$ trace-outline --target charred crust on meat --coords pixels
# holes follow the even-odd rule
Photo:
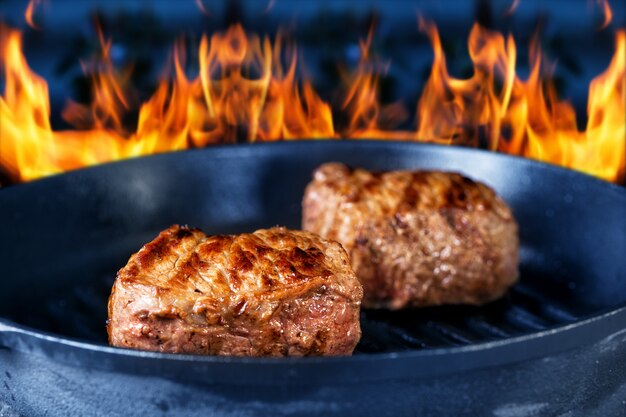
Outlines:
[[[374,191],[380,184],[380,177],[376,177],[374,175],[371,179],[366,182],[365,182],[363,186],[365,190],[370,191]]]
[[[182,239],[187,237],[192,236],[192,232],[186,227],[180,227],[175,233],[176,240],[177,239]]]
[[[246,299],[242,299],[237,303],[233,309],[234,316],[237,317],[243,314],[245,310],[247,305],[247,301]]]
[[[455,303],[482,304],[501,296],[518,278],[518,255],[519,241],[516,222],[509,207],[487,186],[456,173],[413,171],[370,172],[336,163],[327,163],[316,169],[324,175],[315,175],[313,181],[307,185],[303,201],[303,228],[340,242],[349,253],[351,263],[364,287],[364,306],[377,308],[384,307],[393,309]],[[446,265],[441,264],[443,252]]]
[[[270,277],[268,274],[263,274],[261,278],[263,284],[265,288],[272,289],[274,286],[274,282]]]
[[[393,221],[392,223],[395,228],[404,229],[408,227],[408,225],[406,222],[402,213],[395,213],[393,217]]]
[[[199,256],[209,256],[216,253],[220,253],[225,251],[233,240],[227,236],[218,235],[214,236],[203,242],[199,249]]]
[[[258,245],[256,248],[256,253],[257,251],[258,256],[263,257],[270,252],[270,249],[267,247],[262,245]]]
[[[458,230],[458,226],[457,217],[455,214],[455,209],[445,208],[440,208],[439,213],[449,226],[452,231],[454,231]]]
[[[231,255],[233,259],[232,267],[237,271],[246,272],[250,271],[253,267],[253,263],[251,261],[248,257],[246,253],[238,244],[231,249]]]
[[[151,246],[144,251],[140,251],[137,255],[137,264],[142,267],[148,267],[162,259],[166,255],[167,255],[170,249],[168,240],[164,237],[160,236],[157,240],[153,241]]]
[[[277,228],[256,231],[252,234],[207,236],[199,230],[174,226],[165,230],[129,259],[129,263],[119,271],[109,302],[109,318],[107,328],[110,343],[115,346],[170,352],[227,355],[345,355],[351,353],[360,337],[359,312],[362,295],[362,288],[349,264],[347,254],[338,243],[325,240],[311,233]],[[328,328],[338,322],[327,337],[335,342],[320,345],[313,342],[319,330]],[[319,313],[311,316],[311,310]]]

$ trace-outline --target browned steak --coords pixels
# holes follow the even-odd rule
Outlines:
[[[173,225],[131,257],[127,265],[119,271],[109,302],[108,341],[115,346],[166,352],[221,355],[262,356],[350,355],[360,338],[359,312],[362,295],[362,288],[350,266],[347,254],[338,243],[322,239],[312,233],[276,228],[256,231],[252,234],[207,236],[199,230]]]
[[[463,303],[480,304],[499,298],[518,278],[518,246],[517,225],[508,206],[487,186],[454,173],[397,171],[374,173],[359,169],[354,170],[338,163],[327,163],[315,171],[313,180],[306,189],[303,201],[303,229],[317,233],[325,238],[339,241],[350,254],[352,266],[364,288],[363,307],[381,307],[397,309],[409,306],[421,306]]]

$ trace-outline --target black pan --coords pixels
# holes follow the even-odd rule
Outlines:
[[[229,146],[153,156],[82,170],[0,190],[0,394],[0,415],[156,416],[161,415],[322,415],[549,416],[621,416],[626,408],[626,190],[575,172],[514,157],[474,150],[407,143],[347,141],[306,142]],[[521,227],[521,282],[503,299],[481,308],[454,306],[401,312],[363,311],[362,315],[363,338],[353,357],[269,359],[183,356],[111,348],[106,345],[106,301],[116,272],[132,253],[173,222],[198,226],[208,233],[236,233],[275,225],[300,226],[300,198],[314,168],[325,161],[339,161],[371,169],[423,168],[458,171],[492,186],[511,205]]]

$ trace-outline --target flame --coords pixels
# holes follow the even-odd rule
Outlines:
[[[448,81],[449,89],[435,90],[440,92],[439,98],[431,101],[420,101],[421,109],[419,116],[429,115],[434,103],[443,103],[453,107],[442,117],[457,117],[452,125],[459,126],[484,127],[490,148],[576,169],[612,181],[620,180],[624,175],[624,164],[626,130],[625,87],[625,74],[624,31],[619,31],[616,38],[616,51],[608,69],[590,83],[588,103],[588,123],[585,131],[580,132],[577,127],[575,110],[571,104],[558,99],[554,85],[542,79],[542,57],[538,40],[534,39],[531,49],[532,70],[527,80],[520,80],[515,73],[516,50],[514,40],[509,36],[505,41],[501,34],[489,32],[475,25],[470,34],[469,50],[475,69],[475,75],[469,80],[454,80],[443,75],[443,79]],[[465,134],[458,129],[451,132],[443,132],[443,137],[452,140]],[[431,132],[427,130],[418,132],[418,137],[442,137],[441,132]],[[440,99],[443,93],[452,94],[453,100]],[[470,109],[464,108],[469,93],[471,101]],[[470,143],[476,142],[475,132],[471,132]],[[495,91],[496,80],[502,85],[499,92]],[[426,127],[435,123],[425,123]]]
[[[346,137],[352,138],[373,139],[389,137],[390,133],[394,135],[393,139],[410,139],[410,134],[403,135],[400,131],[389,132],[389,128],[394,128],[407,118],[407,114],[401,103],[397,102],[385,105],[381,105],[378,92],[380,77],[380,73],[386,73],[389,64],[381,64],[373,60],[370,55],[370,50],[374,32],[370,30],[366,39],[359,42],[360,59],[356,70],[349,74],[344,74],[345,81],[348,86],[343,103],[342,108],[348,115],[348,127],[341,133]]]
[[[586,130],[577,129],[575,109],[568,102],[560,100],[550,79],[552,67],[542,55],[537,38],[531,44],[531,72],[526,80],[516,74],[517,50],[514,38],[474,25],[468,37],[468,51],[475,70],[469,79],[455,78],[449,73],[439,34],[434,24],[420,20],[420,28],[429,36],[434,54],[430,75],[417,102],[414,130],[397,130],[408,114],[402,103],[383,104],[379,96],[380,76],[389,66],[379,64],[370,52],[373,33],[360,43],[361,58],[355,70],[344,75],[346,86],[340,108],[334,114],[330,105],[321,99],[310,82],[298,80],[297,49],[280,32],[273,41],[246,33],[240,25],[232,26],[224,32],[202,37],[198,49],[197,73],[189,75],[184,42],[175,43],[168,69],[150,98],[139,105],[130,85],[131,68],[117,69],[111,61],[112,43],[99,32],[101,51],[99,56],[82,66],[92,78],[93,96],[89,106],[69,101],[62,114],[73,130],[55,131],[50,124],[50,108],[47,83],[30,69],[23,54],[20,32],[0,26],[0,64],[4,73],[5,87],[0,104],[0,169],[12,182],[24,181],[98,163],[160,152],[207,146],[211,144],[315,138],[370,138],[411,140],[480,147],[536,159],[583,171],[607,180],[620,181],[625,177],[626,97],[625,75],[626,37],[624,29],[617,32],[614,56],[607,69],[589,85],[588,118]],[[137,111],[136,129],[129,129],[127,121]]]
[[[619,31],[616,38],[616,52],[607,70],[592,81],[589,90],[587,130],[581,132],[577,129],[575,109],[567,102],[559,101],[553,85],[548,84],[542,89],[541,72],[541,58],[538,52],[534,51],[533,68],[527,81],[517,81],[514,85],[511,104],[505,115],[504,123],[512,132],[510,142],[500,142],[500,150],[576,169],[608,180],[617,181],[624,178],[626,129],[625,85],[626,81],[625,66],[625,31]]]
[[[273,45],[268,38],[261,39],[255,36],[247,36],[241,26],[235,25],[224,33],[202,38],[199,49],[199,73],[193,80],[186,77],[184,50],[179,43],[175,46],[173,56],[174,80],[164,77],[152,97],[140,107],[136,131],[129,134],[124,129],[122,121],[130,109],[124,90],[129,77],[115,72],[110,59],[111,42],[101,37],[102,55],[93,79],[94,99],[89,107],[71,101],[63,113],[64,119],[83,130],[53,131],[49,122],[50,110],[47,84],[29,68],[24,56],[19,32],[3,27],[2,54],[6,83],[4,96],[0,98],[0,165],[13,181],[25,181],[89,165],[152,153],[206,146],[211,143],[282,139],[335,137],[330,106],[319,98],[310,83],[297,84],[295,47],[288,51],[291,58],[286,69],[281,62],[283,38],[280,34]],[[253,78],[245,75],[252,72],[259,74]]]
[[[98,130],[111,129],[121,135],[125,135],[122,118],[125,111],[128,111],[130,107],[124,91],[130,80],[131,73],[130,68],[120,73],[113,65],[111,58],[112,41],[105,39],[99,24],[97,30],[102,55],[89,65],[83,64],[83,71],[87,74],[91,74],[92,82],[93,99],[90,106],[83,105],[70,100],[62,114],[63,119],[75,127],[86,129],[94,128]]]
[[[512,37],[505,38],[499,33],[491,33],[475,23],[470,33],[468,45],[471,59],[474,64],[474,74],[468,81],[452,78],[447,71],[446,61],[437,29],[433,24],[420,20],[420,28],[428,34],[434,49],[434,60],[431,73],[418,104],[417,118],[418,122],[416,137],[427,139],[436,142],[452,144],[457,143],[480,145],[481,135],[486,135],[490,149],[496,149],[500,138],[501,125],[505,110],[510,102],[515,74],[516,47]],[[498,92],[494,87],[497,75],[501,75],[502,88]]]
[[[27,23],[31,28],[39,30],[40,28],[34,21],[34,17],[35,9],[41,5],[42,1],[43,0],[29,0],[24,16]]]
[[[609,3],[608,0],[597,0],[598,5],[602,8],[603,16],[603,21],[601,25],[600,24],[600,29],[605,29],[609,26],[611,22],[613,17],[613,13]]]
[[[489,31],[475,24],[470,33],[468,43],[469,54],[474,66],[474,74],[468,79],[456,79],[449,74],[440,38],[435,25],[420,19],[420,27],[430,38],[434,53],[434,57],[430,75],[419,99],[416,114],[417,127],[415,131],[381,130],[379,112],[380,106],[377,94],[376,77],[366,72],[361,63],[348,95],[351,118],[349,137],[415,140],[447,144],[476,146],[527,157],[575,169],[612,181],[621,181],[624,177],[626,132],[625,81],[624,29],[617,33],[615,54],[607,70],[592,81],[589,91],[588,122],[586,130],[581,132],[577,128],[575,110],[569,102],[559,100],[554,85],[542,77],[545,68],[538,39],[534,39],[531,50],[532,71],[527,80],[521,80],[516,73],[517,48],[512,37]]]

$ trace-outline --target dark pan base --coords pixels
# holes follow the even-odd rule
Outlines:
[[[425,378],[393,379],[348,383],[327,381],[320,385],[315,377],[307,386],[288,383],[272,385],[273,373],[267,373],[268,384],[260,383],[247,386],[185,381],[191,363],[180,364],[175,374],[157,375],[163,371],[157,368],[144,375],[136,369],[118,369],[114,371],[100,371],[86,365],[68,366],[38,354],[0,350],[0,362],[2,369],[0,392],[0,413],[3,417],[30,416],[114,416],[125,417],[170,416],[428,416],[561,417],[623,417],[626,388],[624,368],[624,346],[626,335],[622,332],[613,338],[545,358],[533,359],[499,366]],[[306,377],[295,371],[303,383],[315,373],[307,372]],[[375,372],[380,365],[368,363],[369,372]],[[241,370],[237,371],[243,384],[247,381]],[[203,372],[212,373],[210,369],[202,367]]]
[[[516,158],[473,150],[405,143],[347,141],[339,142],[306,142],[214,148],[143,158],[75,172],[0,190],[0,260],[3,266],[0,297],[0,415],[226,415],[358,415],[614,416],[624,415],[626,391],[626,190],[573,172]],[[364,311],[362,317],[363,338],[352,358],[251,359],[175,356],[106,347],[106,301],[116,272],[138,248],[172,223],[186,223],[210,233],[235,233],[279,224],[297,228],[300,220],[300,198],[313,169],[322,162],[335,160],[372,169],[426,168],[459,171],[493,186],[511,205],[520,224],[522,247],[522,280],[505,298],[483,307],[452,306],[400,312]]]

